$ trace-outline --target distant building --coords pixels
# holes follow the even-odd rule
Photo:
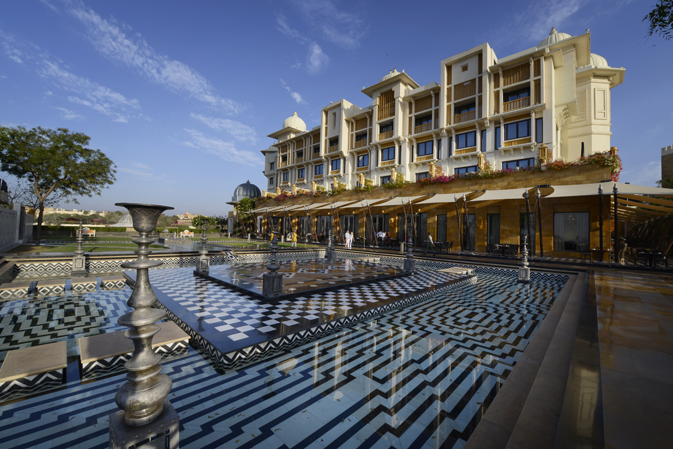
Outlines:
[[[63,208],[45,207],[44,211],[44,215],[55,214],[83,215],[91,215],[98,214],[103,216],[112,213],[108,211],[99,211],[91,210],[87,211],[74,209],[70,210],[67,210]]]
[[[673,145],[670,145],[661,149],[661,179],[673,179]]]

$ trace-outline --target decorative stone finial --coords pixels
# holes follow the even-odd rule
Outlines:
[[[297,192],[296,184],[293,184],[292,187],[292,193],[294,196]]]
[[[555,28],[556,27],[552,27],[550,32],[549,35],[557,34],[557,32]]]

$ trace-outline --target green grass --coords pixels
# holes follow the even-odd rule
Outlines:
[[[55,252],[72,253],[77,249],[77,245],[62,245],[48,246],[42,245],[38,246],[22,245],[7,252],[9,253],[51,253]],[[107,244],[109,245],[83,245],[83,250],[86,252],[131,252],[136,250],[139,247],[135,244],[129,245]],[[150,249],[165,249],[163,246],[155,245],[150,245]]]

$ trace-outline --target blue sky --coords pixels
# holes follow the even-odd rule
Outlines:
[[[262,150],[274,142],[265,135],[278,130],[295,109],[310,128],[319,124],[320,107],[343,98],[363,107],[372,103],[360,90],[376,82],[392,68],[405,71],[421,85],[440,80],[440,60],[488,41],[500,58],[536,45],[553,27],[575,36],[590,28],[592,51],[606,58],[611,67],[626,67],[625,83],[612,90],[612,144],[618,147],[624,162],[622,180],[652,186],[660,177],[660,148],[673,144],[673,99],[670,76],[673,71],[673,42],[646,36],[646,25],[641,20],[656,1],[569,0],[562,2],[423,2],[308,0],[227,2],[221,1],[158,1],[3,0],[0,9],[0,124],[7,126],[66,128],[91,136],[91,147],[101,149],[118,167],[117,182],[99,197],[79,199],[81,206],[63,206],[99,210],[115,210],[114,202],[147,202],[175,206],[175,213],[225,214],[235,186],[247,180],[264,187]]]

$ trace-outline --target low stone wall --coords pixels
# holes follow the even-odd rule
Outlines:
[[[0,206],[0,251],[16,243],[17,211],[11,210]]]

